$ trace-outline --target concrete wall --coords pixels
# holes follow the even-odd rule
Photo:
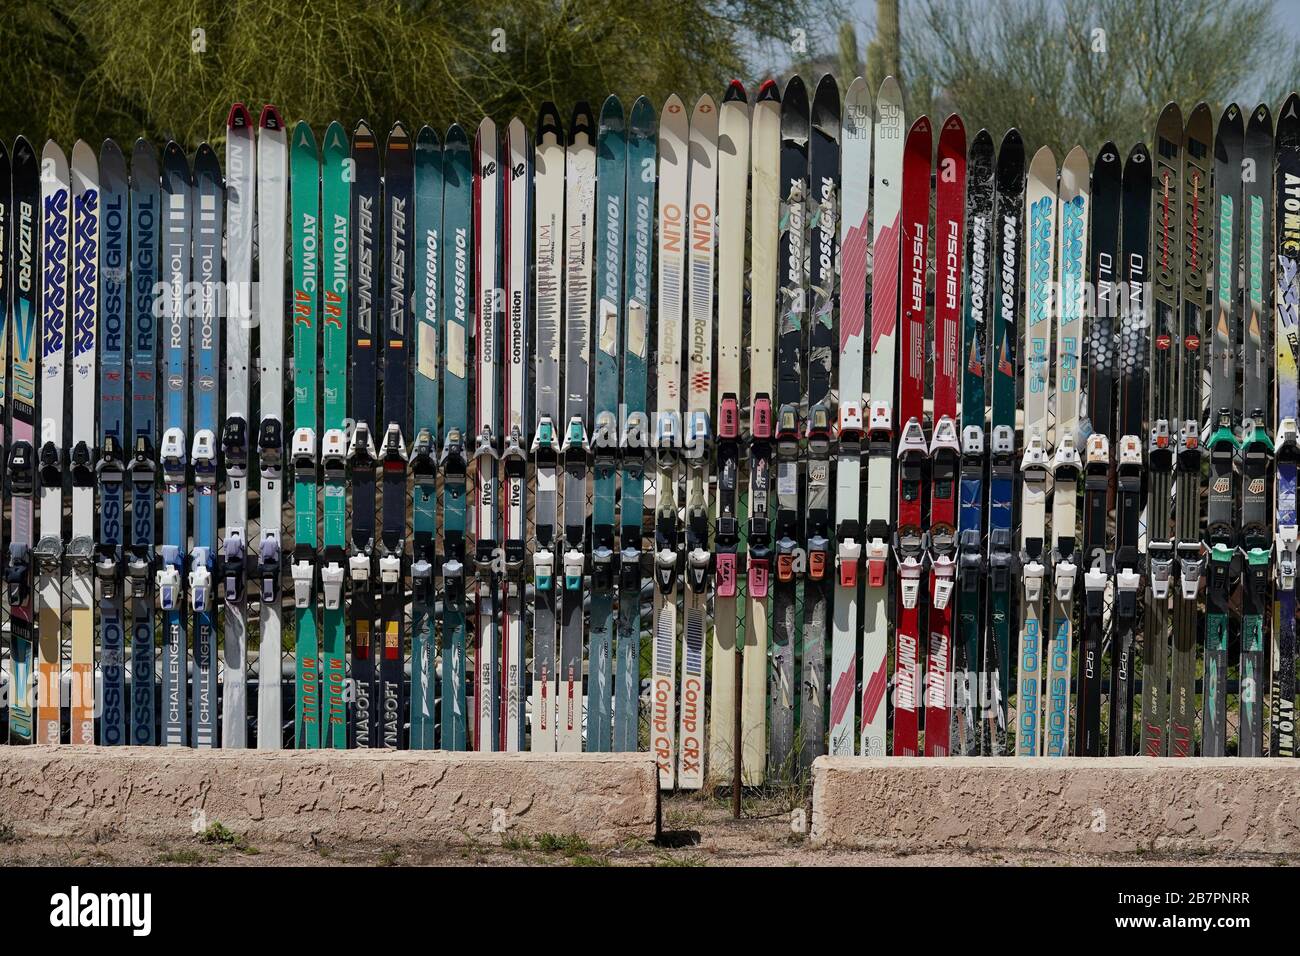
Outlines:
[[[655,837],[659,792],[652,754],[500,755],[474,753],[329,751],[303,752],[211,751],[159,748],[0,747],[0,819],[22,835],[85,835],[114,830],[139,837],[185,837],[215,821],[255,839],[304,841],[314,834],[323,839],[382,841],[463,841],[498,834],[501,826],[514,836],[580,833],[592,845],[610,845],[636,837]]]
[[[837,758],[821,757],[815,762],[811,840],[819,846],[921,851],[965,848],[1082,851],[1096,853],[1128,853],[1141,850],[1194,851],[1221,849],[1265,853],[1300,852],[1300,760],[1194,759]]]

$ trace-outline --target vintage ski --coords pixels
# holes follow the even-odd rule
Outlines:
[[[986,471],[987,359],[992,297],[994,172],[995,166],[994,145],[988,130],[980,129],[969,149],[966,221],[966,263],[961,343],[962,369],[961,396],[961,457],[959,481],[957,632],[954,653],[952,717],[950,721],[950,751],[967,757],[979,754],[980,656],[985,627],[985,563],[983,551],[984,509],[987,490]]]
[[[1076,169],[1070,169],[1073,149],[1062,172],[1061,232],[1062,336],[1065,332],[1064,310],[1081,313],[1086,307],[1082,273],[1076,274],[1075,260],[1086,260],[1096,300],[1084,338],[1088,353],[1087,414],[1092,433],[1086,438],[1082,551],[1075,563],[1083,569],[1083,608],[1078,673],[1078,695],[1074,751],[1077,756],[1101,756],[1102,750],[1100,711],[1106,589],[1112,572],[1107,530],[1111,477],[1115,365],[1114,323],[1119,309],[1124,266],[1120,256],[1122,164],[1114,142],[1103,146],[1093,166],[1091,196],[1087,190],[1087,157],[1079,147]],[[1049,659],[1048,756],[1068,755],[1071,642],[1068,623],[1057,619],[1054,612]],[[1132,682],[1131,656],[1116,638],[1111,647],[1111,727],[1115,728],[1118,701],[1125,699]],[[1068,189],[1082,200],[1077,214],[1068,209],[1064,197]],[[1064,696],[1064,714],[1054,725],[1051,717],[1060,691]],[[1058,393],[1057,429],[1061,429],[1060,403],[1064,396]],[[1061,746],[1053,747],[1057,732],[1064,736]]]
[[[69,173],[67,159],[57,143],[48,140],[41,156],[42,353],[40,478],[41,488],[40,535],[34,554],[37,571],[38,677],[36,743],[55,744],[61,743],[62,593],[64,544],[62,515],[65,456],[63,443],[65,384],[65,342],[68,329],[68,287],[70,215]]]
[[[772,408],[777,299],[777,237],[779,225],[781,108],[779,90],[770,79],[761,85],[752,115],[750,257],[751,330],[750,334],[749,479],[747,545],[747,606],[742,663],[740,753],[743,786],[757,786],[765,780],[767,680],[768,616],[767,602],[771,572],[771,510]],[[670,334],[662,329],[662,312],[660,338]],[[660,378],[661,404],[664,383]]]
[[[928,537],[931,586],[928,592],[928,636],[925,688],[925,756],[943,757],[951,753],[950,717],[953,670],[952,599],[957,569],[957,480],[961,450],[957,421],[959,343],[964,244],[963,238],[967,162],[965,129],[959,115],[949,115],[940,133],[937,156],[935,219],[936,269],[934,293],[933,382],[933,430],[930,448],[930,507]]]
[[[575,106],[568,132],[566,152],[566,216],[564,236],[565,324],[564,360],[565,372],[564,413],[567,424],[562,444],[564,483],[563,621],[559,652],[560,690],[557,747],[562,753],[582,750],[584,610],[585,532],[587,517],[588,434],[590,353],[596,157],[594,117],[585,101]]]
[[[917,118],[909,130],[903,158],[903,183],[899,238],[902,273],[900,285],[898,422],[902,423],[896,453],[898,464],[894,548],[898,579],[898,595],[895,655],[895,692],[893,752],[894,756],[918,756],[918,715],[921,694],[920,601],[926,539],[922,511],[923,486],[929,449],[923,430],[923,405],[925,385],[926,267],[931,189],[932,130],[927,116]]]
[[[685,402],[684,453],[687,474],[686,515],[686,581],[680,690],[681,700],[677,773],[680,789],[699,789],[704,786],[707,599],[712,560],[709,542],[709,466],[713,452],[713,431],[711,418],[713,350],[718,138],[718,116],[714,100],[706,94],[696,102],[691,120],[689,158],[689,207],[687,315],[687,382]]]
[[[801,421],[808,314],[808,224],[809,214],[808,159],[810,131],[809,102],[802,78],[792,75],[782,93],[780,165],[781,210],[778,249],[779,296],[777,342],[775,450],[776,456],[776,580],[772,604],[772,673],[768,684],[769,768],[780,780],[794,777],[796,611],[807,563],[801,531]]]
[[[393,126],[387,140],[384,165],[383,310],[384,321],[383,416],[385,428],[381,452],[383,474],[381,544],[378,561],[381,631],[378,652],[379,682],[378,719],[380,723],[378,745],[392,750],[401,747],[405,715],[404,650],[407,558],[405,544],[406,523],[407,435],[410,431],[408,330],[411,322],[410,264],[413,175],[412,140],[400,121]]]
[[[624,411],[620,440],[621,480],[619,585],[617,639],[614,691],[614,751],[638,750],[642,613],[644,488],[650,433],[647,405],[647,371],[655,209],[656,114],[650,100],[643,95],[633,105],[629,119],[623,258],[623,362],[622,395]],[[736,282],[743,282],[743,270],[738,269]],[[740,240],[743,244],[743,197]],[[747,170],[739,172],[743,188]],[[747,117],[744,132],[747,147]],[[724,106],[723,121],[729,115]]]
[[[157,743],[157,694],[155,680],[155,513],[158,442],[157,378],[158,372],[156,301],[161,266],[159,256],[162,222],[159,165],[155,150],[146,140],[137,139],[133,151],[131,173],[131,249],[132,305],[128,336],[131,350],[131,458],[129,469],[131,488],[131,536],[126,568],[131,618],[131,689],[130,742],[136,746]]]
[[[443,157],[443,232],[447,254],[443,256],[442,300],[444,365],[444,437],[439,464],[443,476],[444,534],[442,652],[441,729],[440,750],[466,751],[468,734],[466,674],[466,600],[465,577],[466,547],[467,467],[469,324],[473,253],[471,231],[473,162],[467,137],[460,125],[452,125],[446,135]]]
[[[536,132],[534,168],[535,378],[534,409],[537,423],[530,448],[536,478],[533,568],[533,693],[530,747],[535,752],[555,752],[557,744],[556,730],[558,687],[556,664],[557,614],[556,560],[558,548],[558,487],[560,398],[561,320],[563,293],[562,261],[564,246],[565,136],[556,107],[548,102],[540,110]],[[452,423],[450,389],[457,383],[448,378],[448,429]]]
[[[842,165],[839,230],[840,274],[836,441],[835,446],[835,529],[837,582],[834,588],[830,687],[829,753],[834,756],[852,756],[856,749],[856,677],[858,654],[860,575],[862,548],[862,470],[865,432],[863,414],[867,292],[868,225],[873,107],[867,81],[857,76],[846,91],[842,117]]]
[[[664,104],[659,129],[659,149],[657,367],[657,397],[654,439],[657,457],[655,532],[655,562],[654,633],[651,669],[651,724],[650,749],[657,758],[660,789],[673,789],[677,759],[676,710],[677,593],[679,557],[677,485],[681,445],[681,365],[686,241],[688,117],[682,101],[673,93]]]
[[[129,200],[126,161],[115,141],[105,140],[99,152],[100,183],[99,368],[98,460],[95,466],[99,497],[99,531],[94,554],[95,597],[98,609],[102,683],[99,742],[103,745],[127,744],[127,708],[125,674],[125,626],[121,571],[126,529],[124,499],[126,410],[125,406],[127,330]],[[0,346],[7,346],[7,331]]]
[[[504,144],[509,175],[503,187],[505,256],[501,270],[505,286],[504,389],[503,445],[502,456],[504,478],[503,531],[505,574],[503,585],[504,618],[502,624],[500,750],[513,752],[525,749],[525,584],[527,509],[527,443],[529,434],[527,408],[529,317],[531,308],[530,263],[532,227],[530,200],[532,181],[531,140],[522,121],[514,117],[508,125]]]
[[[994,360],[990,409],[988,538],[987,557],[989,621],[979,659],[980,711],[985,730],[981,735],[981,754],[993,756],[1002,755],[1011,748],[1007,736],[1010,675],[1013,498],[1015,466],[1016,380],[1019,349],[1019,318],[1023,305],[1026,229],[1024,210],[1026,167],[1023,139],[1015,128],[1005,133],[999,150],[995,178],[996,194],[993,298],[996,303],[992,355]]]
[[[1155,132],[1152,178],[1152,213],[1153,311],[1149,358],[1146,546],[1148,589],[1143,636],[1142,754],[1161,758],[1168,753],[1169,685],[1169,588],[1173,574],[1174,552],[1171,499],[1173,487],[1174,450],[1171,440],[1176,371],[1171,354],[1178,320],[1182,262],[1181,245],[1183,120],[1178,106],[1172,102],[1162,109]]]
[[[619,343],[623,264],[622,250],[625,203],[627,139],[622,105],[616,96],[609,96],[602,107],[597,134],[597,194],[595,235],[596,313],[593,430],[591,437],[593,468],[591,629],[588,670],[587,751],[612,750],[612,725],[615,546],[614,536],[617,453],[619,438],[618,383],[620,359]]]
[[[826,752],[826,686],[825,673],[827,618],[833,585],[828,566],[830,558],[830,490],[832,415],[831,387],[834,359],[838,224],[840,200],[841,107],[839,89],[832,74],[822,75],[813,96],[809,153],[809,192],[805,212],[810,231],[806,257],[810,293],[807,376],[805,539],[806,543],[806,570],[802,640],[800,648],[799,772],[808,773],[815,757]]]
[[[1151,198],[1151,158],[1145,143],[1133,146],[1123,169],[1122,228],[1123,283],[1118,291],[1121,320],[1118,348],[1119,395],[1114,448],[1116,471],[1116,544],[1114,556],[1114,582],[1116,629],[1112,644],[1110,754],[1114,756],[1133,753],[1135,635],[1142,570],[1140,550],[1141,490],[1146,465],[1142,451],[1146,407],[1145,374],[1148,355]]]
[[[1275,178],[1274,239],[1276,254],[1274,301],[1276,309],[1275,348],[1275,396],[1277,408],[1275,495],[1276,593],[1272,632],[1273,668],[1270,755],[1289,758],[1295,755],[1295,663],[1297,535],[1296,496],[1297,462],[1300,458],[1300,440],[1297,435],[1297,353],[1300,349],[1300,95],[1292,92],[1279,112],[1275,140],[1275,159],[1270,171]]]
[[[296,687],[294,739],[296,749],[320,748],[320,666],[317,604],[318,442],[318,366],[320,263],[320,156],[310,125],[302,120],[293,128],[290,148],[292,260],[293,431],[291,441],[291,462],[293,470],[294,547],[290,571],[294,585],[295,669]]]
[[[715,786],[731,784],[737,754],[736,723],[739,686],[737,668],[742,661],[738,646],[737,587],[739,540],[740,398],[742,369],[745,237],[749,155],[749,107],[743,85],[734,79],[729,85],[720,108],[718,131],[718,338],[717,343],[718,365],[715,413],[717,485],[714,573],[714,627],[709,707],[709,779]]]
[[[99,316],[100,198],[98,161],[94,149],[79,139],[72,152],[71,181],[72,185],[70,299],[72,326],[72,398],[74,410],[68,466],[72,480],[72,536],[68,548],[67,604],[72,626],[70,744],[95,744],[95,661],[92,578],[94,554],[95,505],[95,473],[96,339]]]
[[[162,321],[162,366],[164,383],[160,456],[162,468],[163,523],[162,545],[156,585],[160,609],[163,613],[162,744],[184,746],[188,743],[187,700],[188,653],[184,599],[184,580],[189,511],[187,488],[189,416],[189,325],[185,307],[190,278],[192,230],[192,178],[184,150],[176,142],[169,142],[164,153],[162,202],[165,209],[162,227],[163,299],[160,310]]]
[[[1179,599],[1175,603],[1170,701],[1170,756],[1194,756],[1195,680],[1198,619],[1197,598],[1205,561],[1199,528],[1199,504],[1201,483],[1200,411],[1201,405],[1201,341],[1209,299],[1207,280],[1211,233],[1211,170],[1212,138],[1210,110],[1203,102],[1194,109],[1185,126],[1183,151],[1182,302],[1178,332],[1174,340],[1177,375],[1176,409],[1179,427],[1175,482],[1175,517],[1179,579]]]
[[[1230,103],[1220,118],[1215,142],[1214,175],[1216,202],[1214,225],[1213,308],[1208,360],[1211,386],[1207,449],[1210,469],[1205,544],[1208,557],[1202,735],[1203,755],[1221,757],[1226,755],[1228,651],[1232,597],[1238,572],[1238,547],[1235,518],[1238,447],[1237,434],[1241,424],[1241,410],[1237,405],[1237,343],[1241,317],[1239,304],[1238,263],[1242,232],[1241,198],[1244,125],[1239,107]]]
[[[284,449],[283,422],[284,280],[286,201],[288,158],[284,123],[275,107],[267,104],[260,117],[257,160],[258,248],[259,400],[260,420],[257,439],[259,463],[260,538],[256,557],[257,577],[260,585],[259,636],[258,749],[280,749],[283,745],[282,714],[282,603],[281,599],[283,466]]]
[[[252,274],[256,172],[253,119],[243,103],[235,103],[227,119],[226,163],[227,293],[225,376],[226,413],[220,439],[225,477],[225,531],[219,563],[224,604],[223,627],[224,660],[222,722],[222,747],[243,749],[248,744],[247,713],[247,641],[248,487],[250,402],[249,387],[252,316]]]
[[[12,328],[12,377],[10,393],[11,418],[6,472],[11,498],[11,511],[5,572],[11,629],[9,688],[9,743],[26,744],[34,742],[33,681],[34,666],[33,603],[33,498],[36,474],[35,449],[38,283],[42,278],[37,260],[42,222],[38,158],[27,138],[18,135],[12,155],[12,228],[5,238],[12,236],[10,298],[0,302],[0,308],[13,308],[7,325]]]
[[[350,332],[352,347],[351,428],[347,451],[347,487],[352,501],[353,517],[347,574],[351,583],[350,642],[352,647],[353,709],[352,739],[354,747],[378,747],[378,694],[374,624],[378,611],[375,595],[376,466],[378,462],[374,439],[377,417],[377,350],[374,336],[379,298],[376,282],[380,256],[376,242],[381,213],[380,176],[378,145],[372,129],[362,120],[354,129],[352,145],[351,256],[353,278]]]
[[[346,670],[346,627],[343,592],[346,569],[346,441],[349,294],[351,169],[348,137],[342,125],[336,121],[327,128],[323,142],[323,165],[321,183],[321,296],[320,311],[323,342],[323,438],[321,446],[321,470],[324,487],[323,548],[320,571],[323,600],[320,668],[325,686],[321,727],[321,746],[342,750],[347,747]]]
[[[1241,455],[1242,491],[1238,545],[1244,557],[1239,701],[1241,708],[1238,756],[1261,757],[1264,751],[1264,704],[1269,677],[1264,622],[1271,617],[1273,535],[1269,515],[1274,446],[1269,430],[1272,415],[1267,346],[1272,334],[1272,238],[1269,224],[1273,206],[1272,177],[1266,174],[1274,157],[1273,120],[1267,105],[1259,104],[1247,122],[1244,156],[1245,167],[1260,171],[1244,181],[1241,205],[1245,291],[1243,315],[1243,370]]]
[[[867,424],[867,476],[865,562],[867,573],[862,660],[860,755],[885,757],[889,681],[887,663],[889,625],[887,605],[892,595],[889,585],[889,550],[892,539],[893,466],[895,409],[895,373],[898,325],[900,261],[900,211],[906,127],[900,87],[894,77],[885,77],[877,97],[873,137],[874,180],[870,315],[871,319],[869,397]]]
[[[1100,251],[1089,270],[1089,225],[1097,190],[1112,188],[1117,203],[1120,163],[1112,143],[1105,145],[1098,161],[1104,172],[1096,176],[1090,193],[1088,156],[1082,147],[1071,148],[1061,167],[1056,207],[1059,263],[1055,367],[1055,449],[1052,465],[1051,563],[1053,576],[1048,624],[1041,632],[1046,654],[1046,681],[1042,752],[1051,757],[1069,756],[1075,587],[1080,568],[1086,566],[1085,581],[1095,582],[1095,572],[1108,573],[1105,513],[1110,477],[1110,435],[1113,382],[1111,351],[1114,314],[1112,308],[1118,240],[1118,217],[1097,224],[1106,234],[1090,247]],[[1088,326],[1090,349],[1088,411],[1094,432],[1086,438],[1087,502],[1100,506],[1100,515],[1086,511],[1081,529],[1078,512],[1079,475],[1083,469],[1078,453],[1080,360],[1088,292],[1085,282],[1090,274],[1096,291],[1096,307]],[[1080,666],[1085,678],[1100,676],[1100,642],[1093,658]],[[1079,549],[1080,539],[1092,533],[1091,548]],[[1080,723],[1085,717],[1080,703]]]
[[[1025,358],[1022,385],[1024,423],[1023,452],[1019,467],[1021,478],[1021,523],[1018,573],[1023,587],[1017,655],[1017,703],[1016,756],[1038,756],[1042,743],[1042,711],[1043,591],[1046,580],[1046,498],[1048,469],[1052,459],[1047,430],[1053,328],[1051,303],[1055,253],[1057,169],[1054,155],[1049,147],[1041,147],[1031,160],[1025,200],[1027,242],[1024,327]],[[1073,467],[1077,477],[1078,461],[1073,434],[1061,434],[1066,467]]]
[[[476,163],[474,175],[475,299],[475,388],[474,511],[476,599],[475,664],[474,688],[476,711],[474,730],[475,750],[496,751],[499,741],[498,720],[500,655],[497,580],[495,564],[499,525],[498,474],[501,399],[498,366],[500,265],[501,185],[499,156],[500,142],[494,121],[487,117],[479,123],[475,144]]]
[[[191,741],[194,747],[214,748],[218,745],[217,708],[217,619],[212,584],[217,544],[217,462],[216,435],[219,419],[220,313],[221,309],[223,184],[218,157],[209,144],[201,145],[195,156],[192,225],[192,279],[194,288],[190,335],[192,378],[192,410],[194,431],[190,457],[194,488],[193,546],[189,553],[187,584],[193,618],[193,647]]]
[[[409,457],[413,484],[412,517],[412,645],[410,691],[410,749],[433,749],[436,745],[436,605],[435,573],[438,568],[436,542],[439,369],[441,364],[439,345],[442,239],[443,155],[437,132],[425,125],[417,133],[414,152],[414,251],[412,256],[414,301],[414,359],[413,418],[414,440]]]

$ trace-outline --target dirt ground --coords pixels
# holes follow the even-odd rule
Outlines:
[[[730,866],[1010,865],[1047,866],[1076,865],[1296,865],[1300,854],[1284,857],[1229,853],[1099,856],[1077,853],[959,851],[932,853],[827,850],[810,847],[805,831],[811,815],[806,792],[768,793],[746,796],[741,820],[733,820],[728,796],[675,794],[663,800],[661,838],[656,842],[635,841],[613,848],[594,848],[578,837],[494,838],[459,844],[348,845],[319,842],[258,844],[216,822],[203,835],[167,842],[137,839],[114,832],[82,840],[17,837],[8,825],[0,823],[0,866],[31,865],[99,866],[128,865],[226,865],[230,866],[411,865],[468,866],[519,865],[560,866]]]

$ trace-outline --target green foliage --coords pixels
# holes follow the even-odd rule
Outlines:
[[[1279,104],[1294,80],[1295,51],[1274,23],[1275,0],[1108,0],[1010,0],[988,5],[984,15],[972,18],[964,0],[923,0],[903,31],[904,61],[914,71],[923,66],[928,75],[928,84],[908,84],[908,117],[927,112],[937,118],[954,109],[963,114],[969,132],[987,126],[997,141],[1008,127],[1019,126],[1030,154],[1043,143],[1052,146],[1060,157],[1076,142],[1092,152],[1110,138],[1124,150],[1135,141],[1147,139],[1163,103],[1174,99],[1187,110],[1204,98],[1217,110],[1236,97],[1250,110],[1257,95]]]
[[[554,100],[565,113],[578,98],[597,103],[612,91],[630,100],[644,92],[657,103],[674,90],[690,101],[705,91],[718,95],[732,76],[749,77],[757,45],[784,43],[792,27],[824,21],[838,0],[492,0],[469,4],[430,0],[68,0],[9,0],[0,11],[0,121],[7,139],[21,130],[38,143],[46,138],[174,138],[192,147],[205,139],[219,140],[231,102],[276,103],[290,122],[303,117],[322,127],[336,117],[349,126],[364,117],[381,132],[397,119],[443,127],[455,120],[474,126],[481,115],[533,117],[541,101]]]

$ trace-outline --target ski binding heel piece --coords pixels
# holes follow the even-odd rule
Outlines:
[[[1069,557],[1057,556],[1054,565],[1054,587],[1056,600],[1063,605],[1068,604],[1073,600],[1077,575],[1077,566]],[[1094,568],[1086,572],[1085,577],[1093,573],[1098,569]],[[1105,576],[1104,568],[1100,573]]]
[[[1085,612],[1088,617],[1096,619],[1102,616],[1104,608],[1104,598],[1107,576],[1104,568],[1094,564],[1084,575],[1085,606]],[[1135,573],[1120,571],[1118,584],[1121,595],[1126,585],[1125,576],[1129,576],[1134,593],[1138,583],[1138,577]]]
[[[281,556],[279,535],[267,531],[261,538],[259,556],[259,569],[261,581],[261,601],[270,604],[278,598],[280,586]]]
[[[209,565],[210,552],[207,547],[195,547],[190,553],[190,568],[188,576],[192,610],[199,613],[209,612],[210,608],[211,573]]]
[[[584,556],[582,550],[578,547],[572,547],[564,553],[564,565],[565,587],[566,591],[581,591],[584,566]]]
[[[295,608],[302,609],[312,607],[312,594],[315,576],[314,563],[310,556],[295,557],[290,569],[294,587],[294,594]]]
[[[160,608],[165,611],[176,610],[178,594],[181,581],[180,574],[180,550],[174,545],[164,545],[161,550],[161,564],[156,575],[156,583]]]
[[[340,608],[342,604],[342,594],[344,578],[344,568],[338,561],[330,561],[321,568],[321,576],[324,601],[324,607],[329,610],[334,610]]]
[[[882,539],[874,539],[867,543],[867,555],[868,587],[884,587],[886,581],[887,563],[889,555],[889,549],[887,543]]]
[[[1022,556],[1021,572],[1025,598],[1027,602],[1035,603],[1041,600],[1043,580],[1045,572],[1044,564],[1039,560]]]
[[[1123,568],[1116,572],[1117,604],[1118,614],[1123,618],[1131,619],[1136,616],[1137,606],[1137,595],[1141,585],[1140,575],[1133,569]],[[1101,577],[1104,589],[1105,574],[1098,569],[1088,571],[1089,576],[1097,572]],[[1088,577],[1085,577],[1085,589],[1088,585]]]
[[[1169,542],[1150,542],[1147,549],[1150,584],[1153,597],[1158,600],[1165,600],[1168,596],[1174,561],[1173,554],[1173,545]]]
[[[917,605],[920,579],[923,569],[922,563],[919,558],[913,555],[900,556],[898,563],[899,580],[901,591],[902,606],[906,609],[914,609]]]
[[[933,605],[934,609],[942,611],[948,608],[955,584],[956,566],[950,555],[944,554],[932,560]]]
[[[1180,567],[1180,586],[1181,596],[1186,600],[1195,600],[1197,596],[1204,565],[1204,555],[1201,544],[1197,542],[1191,543],[1179,543],[1177,547]]]
[[[534,552],[533,559],[534,583],[535,590],[543,592],[552,591],[554,571],[554,553],[548,549],[539,549]]]
[[[1278,526],[1276,544],[1277,566],[1277,583],[1282,590],[1293,590],[1295,586],[1297,554],[1300,549],[1300,536],[1297,524]]]
[[[845,538],[838,543],[838,554],[839,582],[841,587],[850,588],[856,588],[858,584],[860,562],[862,554],[862,545],[850,538]]]

